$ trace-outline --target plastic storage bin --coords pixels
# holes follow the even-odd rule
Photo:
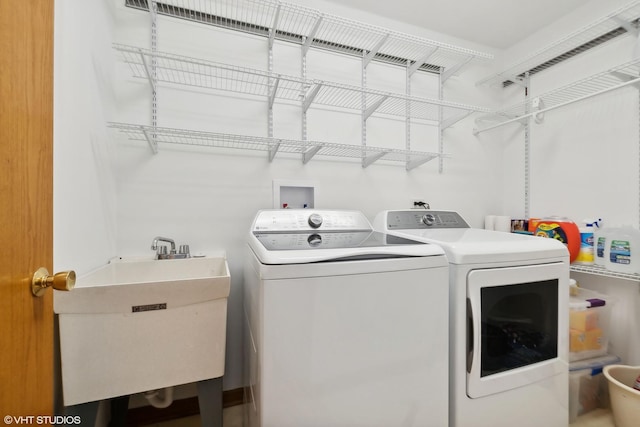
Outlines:
[[[572,424],[579,416],[598,408],[608,408],[610,401],[607,381],[603,373],[604,366],[615,364],[621,362],[619,357],[612,355],[607,355],[591,359],[571,363],[569,377],[569,420]]]
[[[611,313],[611,306],[615,303],[615,299],[603,294],[583,288],[573,288],[570,298],[570,346],[569,361],[572,362],[607,355],[608,345],[609,328]]]
[[[620,365],[611,365],[604,368],[604,374],[608,382],[614,421],[617,427],[636,427],[640,425],[640,391],[631,388],[640,373],[640,366],[635,367]]]

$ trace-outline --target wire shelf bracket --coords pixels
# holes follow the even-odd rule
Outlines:
[[[302,46],[302,49],[303,55],[306,55],[311,46],[311,45],[314,40],[314,38],[317,33],[319,29],[321,24],[322,24],[323,17],[322,15],[317,18],[317,19],[314,26],[311,31],[307,36],[306,34],[305,40]]]
[[[434,156],[428,156],[426,157],[409,160],[406,165],[406,170],[409,171],[414,169],[438,157],[437,155],[432,155]]]
[[[380,40],[364,57],[363,60],[364,67],[367,67],[369,63],[373,60],[380,50],[384,45],[386,43],[390,36],[390,34],[386,33]]]
[[[311,148],[304,152],[303,153],[303,164],[307,164],[323,147],[322,145],[318,145]]]
[[[444,82],[457,73],[458,73],[459,70],[473,59],[473,57],[468,57],[467,59],[450,68],[445,70],[442,74],[442,81]]]
[[[450,117],[446,119],[442,120],[440,126],[442,130],[446,129],[452,126],[456,123],[464,119],[473,113],[472,111],[469,111],[461,113],[459,115]]]
[[[425,54],[408,67],[408,75],[411,76],[421,68],[423,64],[425,64],[428,60],[438,49],[438,47],[432,47],[428,49],[428,50]]]
[[[308,109],[311,105],[318,94],[323,85],[323,84],[318,82],[318,83],[313,84],[313,86],[312,86],[304,97],[303,108],[304,113],[306,113]]]
[[[633,36],[637,38],[640,34],[640,31],[637,26],[633,25],[632,23],[617,16],[613,16],[611,19],[615,22],[617,22],[620,27],[624,28],[626,32]]]
[[[276,76],[274,81],[273,82],[273,86],[271,91],[268,96],[269,109],[272,109],[273,107],[274,102],[276,98],[278,88],[280,81],[280,76]]]
[[[149,135],[149,130],[141,127],[141,131],[143,134],[145,139],[148,143],[154,155],[158,153],[158,146],[155,134],[151,135]]]
[[[268,147],[268,154],[269,162],[272,162],[274,159],[278,151],[280,146],[280,142],[277,142]]]
[[[269,45],[269,50],[273,49],[276,33],[276,28],[278,27],[279,19],[280,19],[281,5],[279,2],[276,6],[276,9],[274,13],[273,20],[271,27],[269,29],[269,40],[268,47]]]
[[[380,152],[366,156],[366,154],[365,153],[365,157],[362,162],[362,167],[365,168],[371,165],[376,162],[376,161],[381,159],[388,154],[385,150]]]
[[[382,106],[382,105],[389,97],[390,96],[386,95],[380,98],[372,104],[366,108],[365,112],[364,113],[364,119],[367,120],[376,110]]]

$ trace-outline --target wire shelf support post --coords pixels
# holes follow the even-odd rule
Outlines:
[[[151,97],[151,124],[154,131],[149,135],[145,133],[149,144],[154,154],[158,153],[157,135],[155,131],[158,124],[158,110],[157,87],[157,40],[158,36],[157,19],[157,4],[156,0],[152,0],[148,3],[151,21],[151,48],[152,52],[150,78],[152,92]]]

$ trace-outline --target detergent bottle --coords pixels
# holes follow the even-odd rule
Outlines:
[[[616,228],[611,228],[607,234],[605,252],[605,267],[610,270],[623,273],[640,274],[640,231],[633,227],[627,226]]]
[[[569,252],[570,258],[570,262],[574,262],[578,255],[580,247],[580,235],[578,226],[575,223],[568,219],[563,217],[548,217],[541,219],[536,219],[533,225],[535,228],[534,235],[536,236],[556,239],[565,244]]]
[[[603,227],[601,223],[600,226],[594,230],[594,264],[598,266],[605,267],[606,263],[605,251],[608,233],[609,233],[609,228]]]

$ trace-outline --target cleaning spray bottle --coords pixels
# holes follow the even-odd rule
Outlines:
[[[606,245],[608,239],[609,229],[608,227],[604,227],[603,221],[599,221],[599,227],[594,230],[594,263],[596,266],[605,267],[606,261],[606,257],[605,253]]]
[[[580,237],[580,248],[577,256],[575,262],[577,264],[590,265],[594,265],[594,232],[599,226],[600,218],[596,220],[584,220],[583,225],[579,227]]]

